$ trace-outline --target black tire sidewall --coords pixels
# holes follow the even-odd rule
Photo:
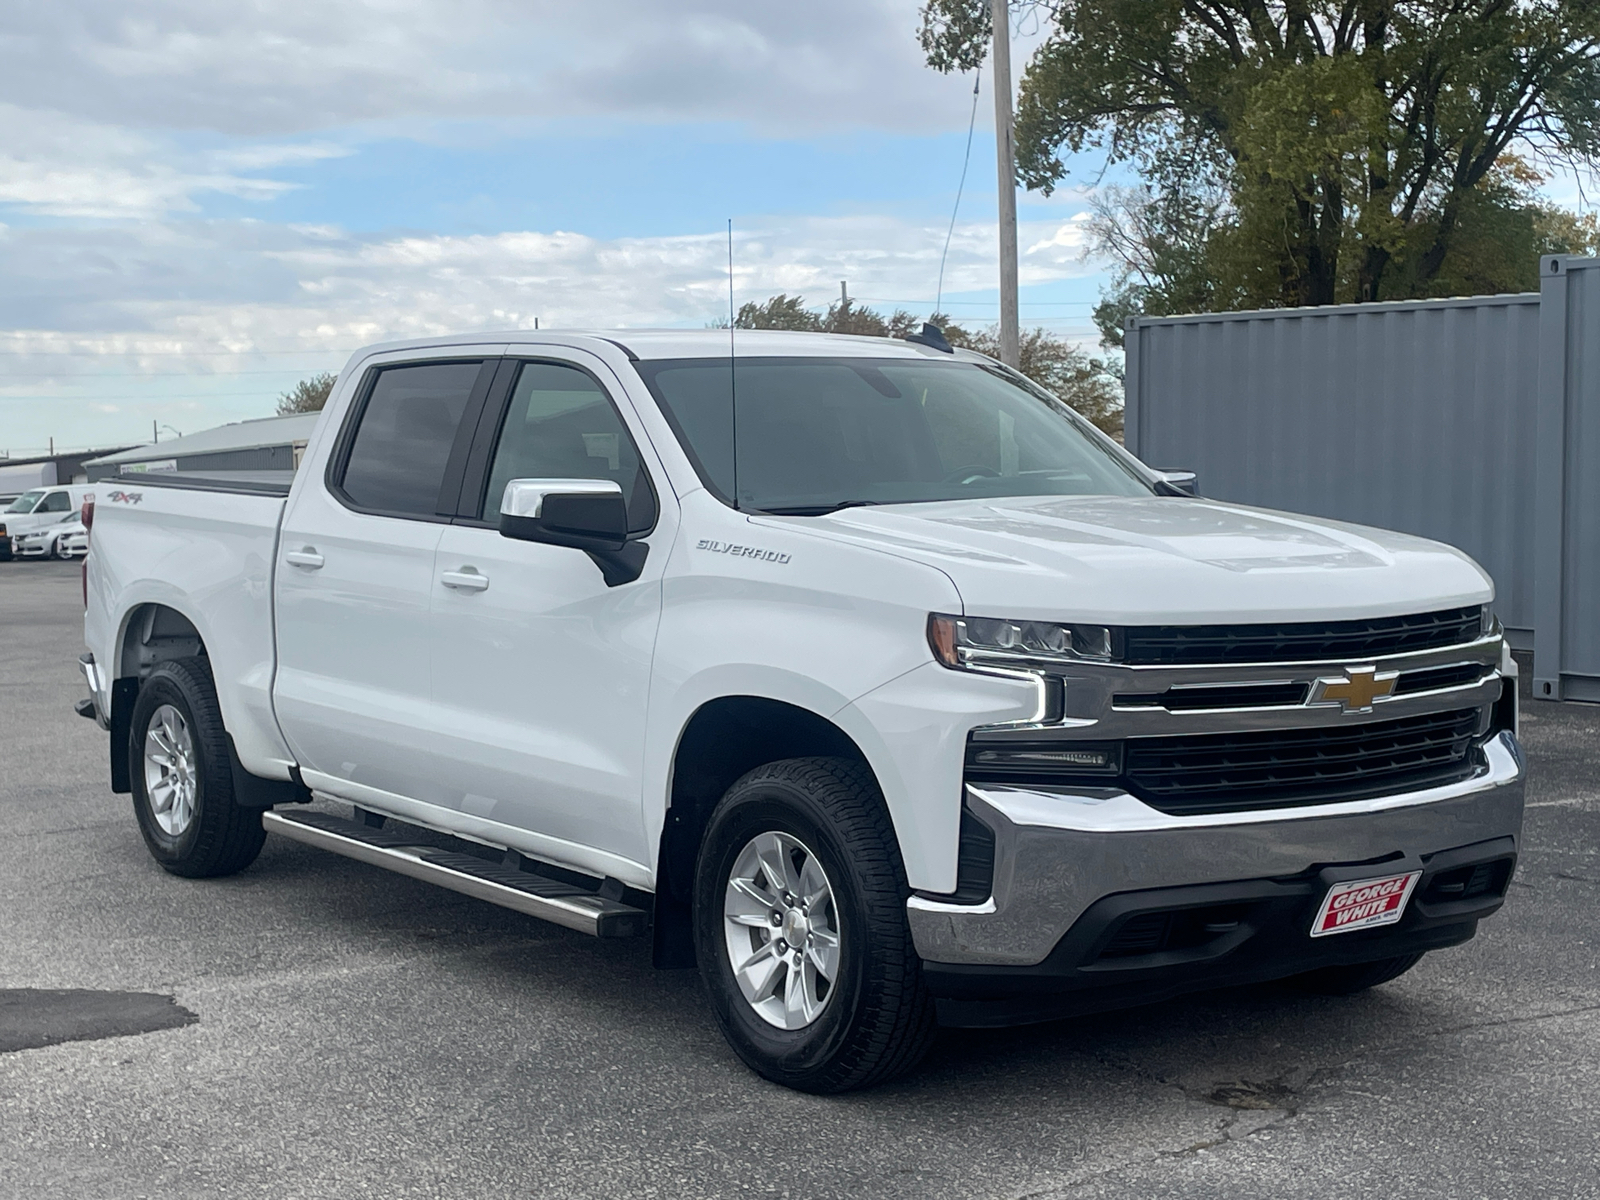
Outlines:
[[[736,784],[711,818],[696,874],[694,912],[696,952],[718,1022],[732,1047],[757,1073],[794,1087],[827,1072],[840,1048],[851,1036],[864,986],[864,930],[868,927],[862,888],[827,812],[801,789],[772,779]],[[734,977],[726,949],[723,912],[725,886],[735,859],[753,837],[766,832],[786,833],[798,839],[818,857],[833,890],[840,940],[840,971],[822,1014],[811,1025],[796,1031],[781,1030],[762,1019],[747,1003]]]
[[[153,857],[164,866],[175,866],[189,861],[195,855],[206,821],[208,804],[212,803],[211,768],[204,733],[196,718],[186,679],[174,672],[158,668],[141,687],[132,714],[128,752],[133,801],[139,827]],[[144,743],[152,715],[163,704],[170,704],[180,713],[188,727],[197,769],[197,781],[194,813],[186,829],[177,836],[167,834],[155,819],[146,788],[144,769]]]

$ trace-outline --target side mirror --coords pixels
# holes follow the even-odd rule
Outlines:
[[[1154,471],[1157,478],[1157,489],[1160,494],[1170,495],[1199,496],[1197,472],[1189,470],[1175,470],[1159,469]]]
[[[500,533],[505,537],[574,548],[591,552],[616,552],[628,543],[628,514],[622,490],[615,481],[594,479],[515,479],[506,484],[500,508]]]

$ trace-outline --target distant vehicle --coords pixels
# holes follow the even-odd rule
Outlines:
[[[66,559],[86,557],[89,547],[89,529],[80,514],[74,523],[64,523],[64,528],[60,535],[58,550],[60,557]]]
[[[93,500],[96,486],[76,484],[36,488],[25,492],[10,504],[0,516],[0,523],[5,526],[5,537],[10,539],[6,547],[20,554],[20,547],[16,544],[22,536],[59,523],[66,516],[80,512],[86,500]]]
[[[70,512],[53,524],[15,538],[15,552],[17,556],[27,558],[71,558],[86,555],[88,548],[88,531],[79,512]]]

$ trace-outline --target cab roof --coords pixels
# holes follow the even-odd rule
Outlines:
[[[727,329],[626,329],[622,330],[527,330],[473,333],[411,340],[369,347],[361,354],[464,345],[481,346],[500,343],[516,346],[579,346],[601,340],[623,350],[636,360],[727,357],[731,351],[736,358],[775,357],[849,357],[989,361],[976,353],[958,349],[953,355],[922,344],[895,338],[777,330],[735,330],[731,336]]]

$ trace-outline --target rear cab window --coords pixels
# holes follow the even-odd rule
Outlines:
[[[406,363],[378,368],[371,377],[345,436],[340,453],[330,465],[329,486],[347,506],[370,514],[445,521],[454,513],[467,441],[497,365],[495,360],[472,359],[443,362]]]

